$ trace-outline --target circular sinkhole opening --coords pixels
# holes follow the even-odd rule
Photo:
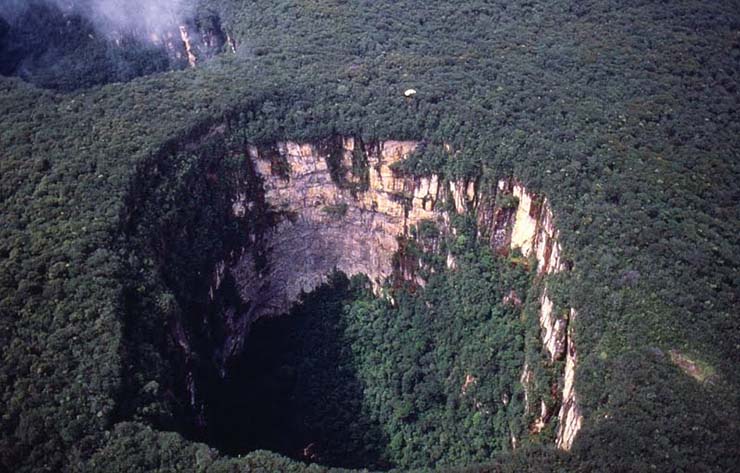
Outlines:
[[[128,384],[121,397],[121,418],[145,421],[162,430],[174,430],[232,456],[269,449],[300,461],[347,468],[421,468],[481,463],[512,448],[512,439],[522,438],[526,431],[525,400],[521,382],[526,336],[538,336],[537,316],[527,316],[534,265],[519,252],[499,253],[477,229],[477,216],[471,213],[451,214],[447,232],[426,219],[410,227],[403,238],[392,224],[394,206],[357,210],[362,192],[373,192],[373,173],[366,190],[351,188],[342,195],[327,166],[307,171],[313,192],[320,187],[346,200],[342,212],[327,212],[326,205],[305,199],[286,200],[287,206],[272,205],[270,192],[287,195],[302,184],[298,175],[259,173],[260,157],[215,135],[200,144],[179,148],[141,169],[126,217],[133,277],[127,300]],[[333,265],[352,268],[379,255],[393,262],[393,271],[383,284],[370,280],[361,269],[350,279],[339,271],[327,275]],[[367,251],[369,238],[354,238],[368,228],[385,233],[376,252]],[[284,295],[306,276],[314,289],[295,298]],[[318,147],[294,146],[304,163],[317,153]],[[369,162],[399,145],[367,148]],[[376,223],[369,226],[358,213]]]

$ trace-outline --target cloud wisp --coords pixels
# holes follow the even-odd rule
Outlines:
[[[57,7],[64,13],[81,15],[92,23],[98,32],[112,38],[129,35],[148,37],[153,34],[160,35],[175,28],[193,14],[193,0],[30,0],[0,0],[0,15],[10,21],[32,4],[44,4]]]

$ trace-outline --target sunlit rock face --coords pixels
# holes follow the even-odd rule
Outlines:
[[[309,292],[327,280],[328,274],[337,269],[348,275],[363,274],[368,276],[377,292],[387,279],[402,270],[419,285],[425,284],[412,271],[394,264],[394,257],[399,249],[399,240],[409,236],[410,229],[424,221],[433,222],[443,233],[449,230],[449,208],[457,212],[474,211],[477,196],[474,182],[446,181],[435,175],[423,177],[403,175],[393,169],[393,165],[404,159],[417,148],[417,143],[409,141],[386,141],[367,144],[353,138],[345,138],[322,144],[282,142],[270,147],[250,146],[249,154],[257,175],[261,177],[265,201],[273,208],[286,216],[266,234],[268,260],[267,271],[258,272],[248,269],[255,266],[251,255],[245,255],[234,265],[244,300],[259,301],[256,316],[284,313],[302,292]],[[241,215],[249,204],[247,193],[240,192],[232,207],[236,216]],[[454,267],[454,259],[448,256],[448,267]],[[357,169],[357,159],[363,160],[362,170]]]
[[[419,144],[409,141],[385,141],[366,143],[354,138],[336,138],[319,143],[280,142],[270,146],[249,146],[247,152],[252,172],[259,180],[265,204],[281,216],[253,245],[262,245],[261,252],[244,251],[235,258],[218,264],[212,279],[211,293],[216,293],[226,274],[236,282],[240,299],[248,302],[249,310],[228,309],[224,315],[225,336],[220,353],[222,367],[226,366],[229,358],[240,353],[252,322],[260,317],[284,314],[302,293],[310,292],[328,279],[328,275],[336,269],[348,275],[366,274],[379,294],[385,281],[401,279],[423,287],[424,282],[411,267],[399,263],[399,249],[414,227],[425,221],[433,222],[442,234],[452,232],[449,212],[472,213],[477,217],[480,233],[498,253],[507,254],[516,249],[537,260],[537,277],[544,280],[540,301],[541,340],[550,364],[565,359],[564,387],[555,403],[537,399],[526,399],[537,404],[538,417],[528,431],[536,435],[557,413],[560,418],[557,442],[561,448],[569,449],[582,421],[573,384],[576,362],[576,350],[569,325],[576,315],[575,311],[556,307],[547,292],[547,275],[569,269],[569,264],[561,259],[561,250],[552,212],[547,199],[530,192],[514,179],[503,179],[490,189],[484,189],[475,181],[448,181],[436,175],[422,177],[403,175],[393,165],[409,156]],[[235,217],[243,217],[255,203],[247,189],[236,189],[232,210]],[[533,377],[529,368],[525,367],[521,380],[528,398]],[[448,267],[454,270],[455,260],[448,255]],[[257,261],[255,254],[263,255],[262,261]],[[553,404],[562,406],[556,414]],[[428,249],[435,251],[433,242]]]
[[[519,249],[525,257],[534,256],[537,262],[537,272],[540,277],[568,270],[570,265],[561,259],[561,249],[558,239],[558,231],[554,224],[553,214],[547,199],[530,192],[520,184],[509,180],[501,180],[498,185],[498,193],[516,198],[509,209],[497,209],[494,219],[494,228],[491,233],[492,243],[499,251]],[[572,324],[577,314],[573,308],[558,309],[548,294],[546,278],[540,296],[540,316],[541,340],[550,364],[565,359],[564,387],[559,396],[558,428],[556,441],[559,448],[569,450],[583,421],[577,401],[574,382],[577,357],[576,346],[572,336]],[[554,413],[544,400],[540,400],[539,414],[529,429],[531,433],[539,433]],[[525,391],[525,405],[529,404],[528,394],[533,378],[530,368],[525,365],[521,378]]]
[[[203,20],[199,19],[186,21],[182,20],[179,24],[173,24],[161,31],[149,31],[145,36],[153,45],[161,47],[166,51],[173,64],[181,64],[193,68],[205,62],[220,53],[228,42],[231,52],[236,52],[236,45],[221,28],[220,20],[216,17],[211,17]],[[122,44],[120,39],[116,39],[116,44],[120,46]],[[119,32],[112,36],[122,36]]]
[[[548,354],[551,363],[561,359],[565,353],[567,319],[563,318],[558,318],[554,312],[554,305],[548,296],[546,287],[540,300],[541,307],[540,316],[540,323],[542,330],[542,339],[544,347]]]
[[[564,371],[564,385],[561,402],[561,407],[559,413],[559,424],[557,436],[557,443],[558,447],[566,450],[570,449],[583,422],[583,417],[577,402],[577,398],[575,390],[575,371],[577,364],[577,353],[575,344],[572,335],[572,324],[569,328],[565,370]],[[575,309],[570,309],[570,321],[573,322],[576,318],[577,314]]]
[[[233,265],[244,300],[258,301],[255,316],[285,313],[302,292],[309,292],[327,280],[328,275],[336,268],[348,275],[367,274],[376,290],[394,273],[393,257],[399,248],[399,238],[407,236],[411,228],[423,220],[430,220],[446,227],[447,216],[436,208],[449,192],[441,186],[438,177],[414,178],[401,176],[390,168],[392,164],[407,157],[417,146],[414,142],[387,141],[367,145],[349,137],[331,145],[304,144],[286,142],[267,148],[250,147],[249,154],[256,172],[262,178],[265,200],[271,207],[284,214],[284,218],[266,234],[268,262],[264,271],[256,271],[252,255],[244,255]],[[353,153],[361,153],[366,162],[362,173],[352,171]],[[234,203],[234,212],[238,214],[248,204],[244,193]],[[337,161],[333,170],[330,164],[331,158]]]
[[[228,41],[230,51],[236,52],[236,45],[221,28],[219,18],[211,18],[207,25],[194,21],[183,22],[174,29],[165,33],[161,36],[154,34],[151,40],[156,44],[162,44],[167,50],[171,57],[179,61],[187,61],[188,66],[193,68],[219,54]]]

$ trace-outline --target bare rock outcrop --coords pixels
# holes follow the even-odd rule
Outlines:
[[[492,230],[492,243],[501,251],[519,249],[524,257],[534,256],[537,262],[537,274],[542,277],[570,269],[570,263],[561,259],[562,250],[558,238],[558,231],[554,224],[553,214],[547,199],[530,192],[519,183],[508,180],[499,181],[498,189],[501,194],[510,196],[514,202],[504,214],[500,209],[496,221],[505,222],[509,226]],[[565,358],[564,387],[561,393],[556,392],[555,401],[560,403],[558,428],[556,442],[559,448],[569,450],[583,420],[578,404],[574,381],[577,357],[576,346],[572,334],[572,323],[578,314],[571,308],[563,313],[558,311],[548,293],[547,281],[545,278],[540,297],[540,323],[542,343],[551,365]],[[552,410],[544,400],[540,400],[540,414],[530,426],[530,432],[537,433],[541,431],[552,416]],[[525,364],[521,380],[525,390],[525,404],[529,403],[528,392],[534,378],[529,367]]]
[[[388,278],[400,278],[423,287],[424,281],[417,273],[417,261],[403,262],[403,241],[409,238],[412,227],[431,221],[442,233],[452,232],[448,207],[458,213],[470,212],[476,214],[480,235],[488,238],[493,249],[502,255],[518,249],[524,257],[537,260],[537,275],[542,281],[539,297],[541,341],[550,365],[565,359],[564,390],[558,394],[556,384],[550,388],[553,399],[532,399],[530,392],[534,374],[527,364],[520,379],[525,388],[525,404],[536,403],[539,414],[528,430],[536,435],[552,419],[559,404],[557,442],[560,448],[569,449],[582,423],[574,382],[577,357],[571,322],[576,318],[576,310],[558,309],[548,293],[547,276],[570,269],[570,264],[563,260],[552,211],[547,199],[531,192],[515,179],[502,179],[491,189],[484,189],[475,181],[448,181],[435,174],[423,177],[403,175],[393,166],[413,153],[419,144],[409,141],[386,141],[366,143],[354,138],[337,138],[321,143],[281,142],[271,146],[252,146],[248,148],[249,162],[260,182],[265,203],[283,217],[261,237],[266,261],[257,262],[252,252],[244,252],[230,262],[217,265],[212,290],[216,292],[225,271],[235,278],[241,299],[249,302],[249,313],[228,313],[230,332],[224,341],[222,362],[240,351],[251,323],[258,318],[285,313],[300,296],[323,284],[334,269],[349,275],[366,274],[379,294]],[[244,216],[252,203],[247,189],[237,189],[232,208],[235,217]],[[447,267],[454,269],[455,259],[448,254]],[[510,297],[509,303],[522,304],[518,297]],[[516,436],[512,435],[512,446],[517,444]],[[435,242],[427,242],[432,250]]]

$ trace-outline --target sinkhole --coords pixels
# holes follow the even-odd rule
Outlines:
[[[320,146],[298,145],[262,153],[217,137],[206,142],[173,150],[140,170],[125,218],[133,282],[127,293],[128,382],[121,396],[120,418],[137,420],[206,443],[225,454],[243,455],[256,450],[270,450],[300,461],[347,468],[419,468],[480,463],[511,449],[513,439],[526,433],[525,398],[520,379],[525,356],[525,338],[539,336],[538,320],[532,311],[533,264],[518,252],[499,252],[477,228],[477,216],[462,212],[451,218],[437,210],[416,209],[421,218],[408,224],[409,200],[379,189],[378,178],[395,179],[387,169],[392,157],[399,159],[414,145],[395,142],[349,148],[347,140],[333,141],[327,152]],[[346,171],[321,164],[327,155],[342,163],[342,151],[366,166],[364,186],[356,186],[348,173],[343,188],[333,177]],[[287,159],[291,173],[271,173],[279,159]],[[360,207],[369,196],[383,204]],[[404,187],[404,182],[389,183],[381,189]],[[504,220],[509,221],[513,210],[503,206]],[[314,197],[304,199],[301,188]]]

